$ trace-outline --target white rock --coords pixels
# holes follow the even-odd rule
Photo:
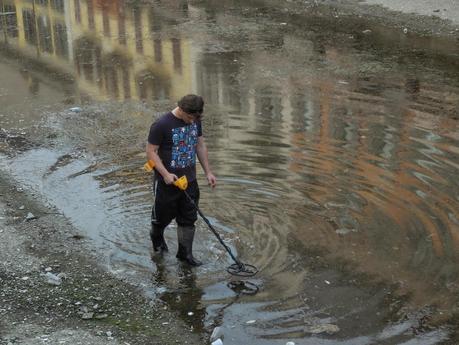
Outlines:
[[[26,221],[30,221],[31,220],[36,219],[36,217],[33,213],[29,212],[28,212],[26,216]]]
[[[285,344],[287,345],[295,345],[295,343],[290,341]]]
[[[247,324],[253,324],[257,321],[255,320],[250,320],[245,323]]]
[[[62,281],[60,277],[57,276],[50,272],[47,272],[45,275],[46,280],[47,278],[47,283],[53,285],[57,285],[55,286],[61,285]]]
[[[223,343],[221,339],[219,339],[215,340],[215,341],[210,344],[212,345],[223,345]]]

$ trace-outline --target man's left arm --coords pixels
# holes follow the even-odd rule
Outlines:
[[[209,184],[213,189],[216,185],[217,181],[210,168],[208,157],[208,152],[206,144],[203,136],[199,136],[198,139],[196,150],[197,156],[207,178]]]

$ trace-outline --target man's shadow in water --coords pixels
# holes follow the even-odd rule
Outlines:
[[[153,279],[158,285],[162,285],[168,289],[159,296],[160,300],[164,301],[172,311],[177,312],[178,316],[196,332],[200,333],[205,331],[204,324],[206,313],[206,308],[201,302],[204,292],[197,284],[195,268],[192,267],[185,263],[178,262],[176,266],[166,265],[165,258],[161,256],[151,257],[156,266],[156,271],[153,275]]]
[[[165,265],[166,258],[162,256],[155,256],[151,258],[155,264],[157,269],[153,276],[154,281],[159,285],[167,287],[166,292],[160,295],[160,299],[166,303],[170,309],[176,312],[195,331],[201,333],[206,332],[205,321],[207,313],[205,305],[201,303],[202,297],[204,294],[203,290],[197,285],[195,269],[185,263],[180,262],[175,266]],[[221,326],[223,322],[224,314],[225,310],[238,301],[243,295],[254,295],[258,293],[259,289],[258,285],[248,280],[231,280],[225,285],[234,292],[234,296],[231,301],[215,311],[216,314],[213,320],[207,320],[210,328]],[[176,272],[178,279],[178,287],[174,288],[173,284],[175,279],[170,276]],[[171,266],[177,269],[171,271]]]

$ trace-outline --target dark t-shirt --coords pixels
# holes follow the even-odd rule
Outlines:
[[[200,120],[189,125],[174,115],[171,111],[162,116],[156,121],[151,126],[148,138],[148,142],[153,145],[159,145],[158,153],[166,169],[179,177],[185,175],[190,182],[196,180],[196,149],[198,137],[202,136],[202,129]],[[155,171],[157,177],[162,178],[162,176]]]

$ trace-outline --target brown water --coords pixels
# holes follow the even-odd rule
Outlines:
[[[352,16],[342,17],[327,8],[312,7],[299,12],[256,6],[255,2],[214,4],[210,1],[192,5],[185,1],[132,5],[123,2],[57,1],[6,1],[3,12],[15,12],[2,17],[9,30],[2,32],[0,56],[0,112],[2,149],[16,145],[33,149],[3,158],[1,166],[24,184],[36,190],[65,213],[92,242],[113,272],[138,284],[153,298],[165,299],[194,330],[204,335],[218,325],[222,326],[226,344],[283,344],[289,340],[302,344],[438,344],[453,338],[457,328],[459,276],[459,49],[454,39],[428,38],[385,28]],[[214,192],[207,188],[201,175],[202,200],[200,206],[234,252],[244,262],[258,266],[260,273],[250,281],[260,287],[257,295],[245,294],[225,270],[232,261],[201,220],[198,225],[196,253],[206,264],[190,271],[175,260],[175,225],[166,234],[172,254],[151,261],[148,228],[151,201],[149,176],[140,169],[144,159],[143,148],[150,123],[156,114],[170,109],[181,95],[191,92],[203,95],[207,103],[204,123],[211,163],[220,185]]]

